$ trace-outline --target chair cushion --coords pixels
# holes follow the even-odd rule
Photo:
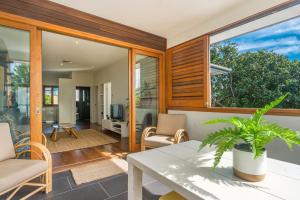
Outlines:
[[[160,135],[165,135],[174,136],[178,129],[185,129],[186,116],[182,114],[159,114],[158,116],[158,120],[157,129],[156,133]]]
[[[9,125],[8,123],[0,123],[0,162],[7,159],[11,159],[16,157],[15,151],[13,143],[11,136]]]
[[[35,160],[15,159],[10,159],[0,162],[0,193],[17,185],[24,181],[34,177],[35,176],[47,170],[47,162],[43,160]]]
[[[145,138],[144,144],[145,142],[145,146],[153,147],[153,148],[165,146],[169,145],[174,144],[174,138],[169,136],[161,135],[156,135],[152,136]]]

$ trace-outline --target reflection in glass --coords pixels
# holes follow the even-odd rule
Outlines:
[[[29,72],[30,68],[30,45],[29,32],[14,29],[0,26],[0,122],[8,122],[10,125],[13,142],[16,143],[20,142],[24,143],[29,141],[30,136],[29,132],[30,112],[30,100],[29,96],[30,92],[30,76]]]
[[[141,140],[141,136],[144,129],[149,126],[155,126],[157,121],[158,101],[158,80],[157,76],[158,72],[158,60],[157,58],[141,55],[136,55],[135,76],[135,92],[136,114],[136,144],[140,144]]]

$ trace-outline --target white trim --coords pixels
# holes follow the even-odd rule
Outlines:
[[[300,4],[297,5],[289,8],[288,8],[270,15],[261,18],[251,22],[242,25],[231,29],[212,36],[210,38],[210,44],[212,44],[228,39],[247,33],[263,28],[269,26],[288,20],[296,17],[300,15]]]

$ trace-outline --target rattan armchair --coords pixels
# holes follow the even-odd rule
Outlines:
[[[52,162],[51,155],[48,149],[42,144],[33,142],[29,143],[19,144],[14,147],[12,140],[8,123],[0,123],[0,196],[6,193],[10,192],[6,200],[12,199],[15,195],[22,187],[26,186],[37,187],[37,188],[25,196],[20,199],[27,199],[36,193],[43,190],[47,193],[52,190]],[[26,153],[34,154],[38,158],[37,160],[23,159],[19,158]]]
[[[141,150],[143,151],[147,149],[145,148],[155,148],[173,144],[177,144],[184,141],[188,141],[189,137],[187,132],[185,128],[186,119],[186,115],[176,114],[159,114],[158,117],[158,122],[157,127],[148,127],[144,129],[141,140]]]

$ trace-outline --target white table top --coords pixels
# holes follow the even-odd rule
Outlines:
[[[232,169],[232,152],[225,153],[219,165],[214,172],[211,167],[213,162],[213,149],[205,149],[198,153],[199,141],[191,141],[187,142],[128,155],[127,161],[138,168],[182,195],[186,198],[191,200],[196,199],[214,200],[218,199],[223,200],[233,200],[238,199],[245,200],[249,199],[261,200],[277,199],[300,200],[300,166],[298,165],[272,159],[268,159],[268,172],[264,181],[253,183],[244,181],[234,176]]]

